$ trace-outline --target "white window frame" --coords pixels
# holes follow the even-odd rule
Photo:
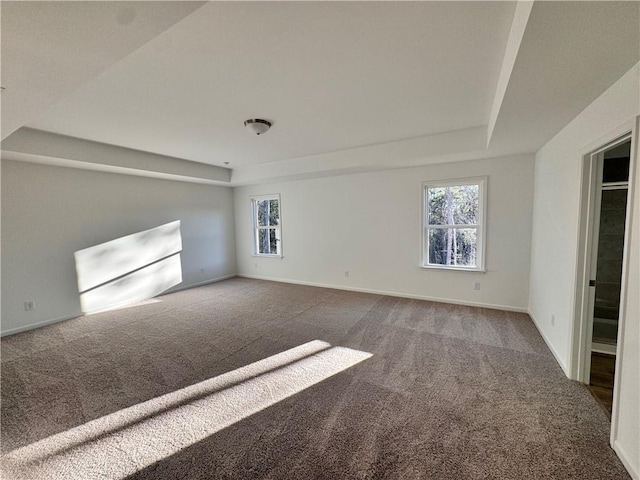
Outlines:
[[[420,267],[428,269],[451,270],[474,272],[485,272],[486,221],[487,189],[487,177],[478,177],[422,182],[422,205],[421,254]],[[478,223],[467,225],[429,225],[428,192],[430,188],[441,188],[448,187],[461,186],[463,185],[478,185]],[[470,267],[458,265],[447,265],[433,264],[429,263],[429,239],[428,230],[435,228],[477,228],[477,261],[475,267]]]
[[[250,196],[251,212],[251,216],[253,235],[253,247],[252,256],[260,257],[283,258],[282,231],[282,204],[280,194],[270,194],[266,195]],[[258,202],[266,200],[277,200],[279,213],[278,224],[277,226],[259,226],[257,212]],[[278,240],[278,244],[279,252],[274,254],[259,253],[259,231],[262,230],[276,230],[276,237]]]

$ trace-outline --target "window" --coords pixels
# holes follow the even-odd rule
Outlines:
[[[251,198],[252,212],[252,217],[254,233],[254,255],[267,256],[282,256],[281,233],[281,220],[280,199],[279,195],[268,195]]]
[[[423,203],[424,207],[423,222],[423,267],[479,271],[484,271],[484,219],[486,178],[423,183]]]

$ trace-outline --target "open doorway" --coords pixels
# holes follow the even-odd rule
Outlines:
[[[588,301],[586,313],[586,344],[584,362],[585,366],[583,379],[594,396],[611,417],[612,410],[616,356],[618,338],[623,272],[631,148],[631,139],[628,135],[591,154],[591,203],[590,226],[587,236],[590,252],[585,270],[588,274]]]

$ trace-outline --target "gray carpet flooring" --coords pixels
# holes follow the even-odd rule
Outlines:
[[[14,479],[366,479],[615,479],[630,478],[608,444],[610,423],[584,385],[567,380],[526,314],[237,278],[160,297],[155,302],[79,318],[2,339],[2,479]]]

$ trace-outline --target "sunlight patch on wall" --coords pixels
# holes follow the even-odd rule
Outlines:
[[[74,252],[82,312],[91,313],[124,306],[149,299],[182,282],[182,270],[180,258],[182,243],[180,228],[180,220]]]
[[[23,479],[60,478],[106,478],[119,480],[180,451],[243,419],[279,402],[371,357],[370,353],[342,347],[332,347],[328,343],[316,340],[227,373],[116,412],[10,452],[3,459],[3,472]]]

